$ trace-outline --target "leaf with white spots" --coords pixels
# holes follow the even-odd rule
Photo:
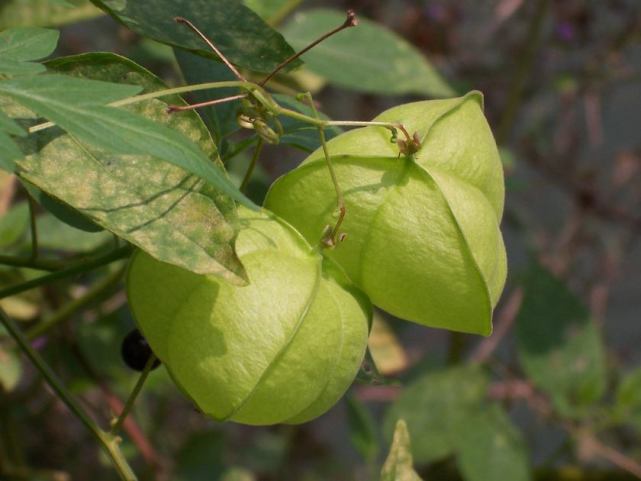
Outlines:
[[[60,201],[70,205],[98,224],[141,248],[157,259],[198,273],[219,275],[241,285],[245,279],[244,271],[233,250],[235,235],[235,204],[230,198],[184,169],[141,151],[134,155],[113,152],[108,145],[96,145],[74,134],[70,135],[56,127],[29,136],[23,149],[31,154],[18,162],[18,175]],[[226,179],[212,139],[196,112],[185,112],[175,116],[166,114],[167,103],[183,103],[179,97],[171,96],[133,104],[121,112],[143,118],[174,134],[190,139],[195,148],[212,156],[213,162],[202,153],[204,165]],[[48,64],[49,68],[69,76],[140,85],[148,92],[166,88],[156,77],[135,63],[113,54],[89,54],[57,60]],[[98,131],[97,135],[109,136],[112,132]],[[104,139],[107,144],[114,139]]]
[[[203,179],[220,191],[249,207],[254,206],[229,180],[220,169],[214,167],[202,149],[191,140],[189,131],[181,132],[165,125],[157,120],[168,121],[169,113],[157,110],[153,112],[142,110],[137,116],[129,110],[104,105],[110,102],[134,95],[140,90],[139,86],[76,78],[64,75],[44,75],[32,77],[0,81],[0,93],[7,95],[27,108],[55,123],[78,139],[93,146],[115,154],[150,155],[160,160],[171,163]],[[49,67],[69,63],[68,59],[49,63]],[[153,105],[154,101],[143,104],[143,107]],[[156,106],[166,104],[157,100]]]

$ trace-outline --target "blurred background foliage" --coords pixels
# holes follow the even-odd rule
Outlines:
[[[125,428],[124,450],[142,479],[201,481],[430,480],[500,481],[555,480],[641,480],[641,327],[638,316],[641,275],[641,134],[641,3],[637,0],[344,1],[248,0],[244,3],[275,27],[296,50],[341,21],[346,7],[357,10],[362,25],[337,35],[303,57],[304,67],[276,77],[270,87],[280,94],[311,90],[322,111],[331,118],[368,120],[387,107],[412,100],[453,96],[475,88],[484,92],[486,113],[497,137],[506,171],[507,196],[504,226],[510,265],[508,284],[496,312],[494,335],[485,339],[415,326],[376,312],[370,343],[371,358],[342,402],[321,418],[301,426],[251,427],[216,423],[203,417],[175,388],[162,367],[150,377]],[[122,285],[122,262],[91,273],[0,300],[3,309],[20,321],[37,348],[95,416],[106,419],[119,410],[137,378],[120,359],[120,342],[133,326]],[[82,428],[0,330],[0,479],[57,480],[114,479],[108,463]],[[229,78],[229,72],[218,63],[145,38],[119,24],[85,0],[1,0],[0,29],[20,25],[54,26],[62,30],[57,56],[92,51],[112,51],[126,55],[174,85]],[[65,207],[41,198],[37,224],[43,253],[69,261],[108,250],[114,241],[110,234],[80,223]],[[260,202],[272,180],[318,146],[316,131],[290,121],[282,146],[268,146],[249,188],[252,199]],[[13,176],[0,172],[0,254],[28,255],[30,248],[27,197]],[[232,176],[239,183],[249,159],[231,105],[201,110]],[[39,271],[0,266],[0,289],[40,275]],[[149,1],[150,15],[161,16],[163,1]],[[208,98],[205,91],[189,98],[194,102]],[[246,71],[253,80],[263,75]]]

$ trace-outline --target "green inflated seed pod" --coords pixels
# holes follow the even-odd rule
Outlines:
[[[256,425],[305,422],[318,416],[334,405],[352,382],[362,361],[366,345],[371,311],[368,299],[349,283],[340,269],[313,249],[290,225],[264,213],[238,208],[242,224],[236,243],[236,251],[249,276],[250,284],[240,287],[229,283],[218,277],[201,275],[158,261],[141,251],[134,255],[128,271],[127,289],[130,306],[140,329],[156,355],[166,367],[175,381],[203,412],[218,420],[229,420]]]
[[[374,304],[398,317],[425,325],[487,335],[492,331],[491,317],[504,285],[507,267],[505,250],[499,226],[503,211],[504,183],[502,167],[495,142],[482,110],[482,96],[474,91],[461,98],[410,103],[393,108],[378,116],[375,121],[401,123],[413,137],[406,146],[418,140],[416,152],[408,157],[399,151],[399,143],[392,142],[389,129],[371,125],[347,132],[329,141],[327,147],[345,198],[347,214],[340,229],[347,234],[346,240],[325,254],[340,264],[353,282],[369,296]],[[312,243],[318,242],[325,227],[336,223],[336,195],[322,151],[318,150],[310,155],[301,165],[276,181],[268,193],[265,206],[292,224]],[[406,141],[399,131],[397,139]]]

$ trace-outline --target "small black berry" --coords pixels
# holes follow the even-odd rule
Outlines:
[[[123,340],[121,347],[121,355],[126,365],[130,368],[137,371],[143,371],[150,357],[153,353],[149,345],[138,329],[133,329]],[[160,365],[160,361],[157,358],[152,367],[152,370],[156,368]]]

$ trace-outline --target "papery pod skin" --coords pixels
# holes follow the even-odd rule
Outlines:
[[[411,158],[401,154],[388,129],[370,126],[347,132],[329,141],[327,145],[345,200],[347,212],[342,228],[348,239],[325,253],[342,267],[353,282],[369,296],[373,304],[400,318],[433,327],[489,335],[492,329],[492,310],[499,298],[505,282],[507,267],[505,249],[499,227],[504,205],[504,178],[498,150],[482,110],[482,96],[477,91],[460,98],[409,103],[386,111],[373,120],[402,123],[410,134],[417,133],[422,147]],[[280,178],[272,185],[264,205],[289,222],[312,243],[318,242],[325,226],[336,224],[336,195],[322,151],[318,150],[310,155],[300,166]]]
[[[241,227],[236,243],[236,252],[246,268],[250,281],[247,286],[236,286],[218,277],[199,275],[156,260],[141,251],[134,255],[128,271],[127,289],[130,306],[140,329],[157,356],[165,365],[175,381],[203,412],[218,420],[229,420],[252,425],[305,422],[322,414],[338,401],[355,377],[363,358],[367,342],[371,307],[366,297],[348,283],[340,269],[314,251],[298,233],[284,222],[264,213],[239,208]]]

